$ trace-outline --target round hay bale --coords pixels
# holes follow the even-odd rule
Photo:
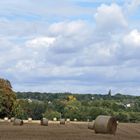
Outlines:
[[[94,130],[94,122],[89,122],[88,125],[88,129],[90,129]]]
[[[28,118],[28,122],[32,122],[32,118]]]
[[[67,118],[66,121],[68,123],[70,123],[70,118]]]
[[[61,125],[65,125],[65,119],[60,119],[60,123]]]
[[[46,126],[48,126],[48,119],[44,118],[42,118],[41,121],[41,125]]]
[[[105,116],[101,115],[97,117],[95,121],[94,126],[95,133],[102,133],[111,134],[115,134],[117,127],[117,122],[115,118],[110,116]]]
[[[14,122],[15,118],[13,117],[9,120],[12,122]]]
[[[8,117],[5,117],[4,120],[6,122],[8,122],[9,118],[8,120]]]
[[[57,120],[56,116],[54,119],[53,117],[53,121],[57,121]]]
[[[14,119],[13,124],[14,125],[18,125],[19,126],[23,125],[23,120],[19,119]]]
[[[74,121],[77,122],[77,119],[75,117]]]

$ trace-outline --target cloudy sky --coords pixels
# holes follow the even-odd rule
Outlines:
[[[121,92],[125,94],[140,95],[140,16],[140,0],[21,0],[0,0],[0,77],[2,77],[10,80],[15,91],[66,92],[68,91],[76,93],[76,92],[83,93],[97,93],[106,94],[110,88],[113,93]]]

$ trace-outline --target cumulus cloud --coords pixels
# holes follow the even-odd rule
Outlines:
[[[53,47],[50,50],[56,53],[57,54],[64,54],[68,53],[70,54],[78,52],[82,50],[85,46],[85,44],[87,45],[92,41],[88,38],[92,38],[92,33],[90,32],[94,29],[91,29],[85,21],[80,20],[76,20],[74,21],[70,21],[60,22],[54,23],[51,25],[50,26],[48,30],[49,30],[50,35],[52,35],[56,37],[56,41],[53,43]]]
[[[97,11],[95,15],[96,25],[97,23],[97,29],[98,27],[101,31],[105,31],[103,30],[110,32],[115,31],[121,28],[121,29],[127,26],[127,22],[123,14],[123,12],[120,6],[116,4],[106,5],[107,4],[102,4],[101,6],[97,8]]]
[[[125,39],[123,40],[125,45],[133,47],[140,47],[140,32],[136,29],[133,30],[123,38]]]
[[[59,35],[63,33],[65,35],[69,35],[67,36],[72,35],[78,34],[83,32],[84,34],[87,30],[87,26],[88,27],[86,23],[87,22],[85,22],[82,20],[78,20],[74,21],[67,21],[54,23],[49,27],[49,31],[54,34],[57,35]],[[84,30],[82,32],[82,29],[86,29]]]
[[[132,64],[131,65],[135,64],[134,62],[138,63],[137,62],[138,59],[139,61],[140,56],[139,58],[140,44],[140,34],[138,30],[136,29],[134,29],[130,31],[125,34],[124,35],[121,42],[122,42],[121,45],[121,51],[120,49],[121,58],[127,61],[128,62],[125,62],[130,64],[131,61]]]
[[[140,91],[140,90],[137,84],[139,81],[139,68],[140,34],[139,29],[130,27],[131,22],[127,20],[122,6],[116,3],[106,2],[103,4],[96,6],[92,9],[88,9],[87,16],[83,14],[88,7],[79,7],[75,1],[64,2],[63,6],[65,6],[61,11],[55,7],[62,5],[61,1],[57,6],[54,6],[54,2],[47,1],[49,6],[52,5],[48,9],[44,6],[46,2],[43,4],[37,1],[36,2],[25,0],[22,4],[17,1],[6,1],[0,2],[4,6],[10,4],[12,5],[10,9],[14,13],[11,20],[11,14],[5,12],[0,21],[0,75],[12,81],[15,90],[21,90],[28,91],[26,90],[51,91],[65,91],[80,92],[105,93],[108,89],[112,88],[115,92],[120,91],[131,93],[131,94]],[[24,9],[20,7],[24,5],[28,6]],[[73,16],[74,12],[78,10],[75,17]],[[15,15],[19,10],[19,16],[15,16]],[[70,2],[70,8],[67,12],[67,9]],[[135,86],[135,91],[131,90]],[[52,9],[57,9],[54,11],[50,10]],[[92,10],[92,14],[88,12]],[[35,8],[39,6],[39,9]],[[71,17],[68,20],[67,17]],[[54,19],[54,14],[56,18]],[[85,2],[85,0],[81,0]]]

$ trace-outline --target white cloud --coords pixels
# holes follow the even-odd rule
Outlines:
[[[118,52],[119,48],[118,44],[114,42],[114,43],[107,44],[109,43],[107,42],[102,42],[94,43],[94,42],[89,46],[85,47],[81,53],[76,57],[74,62],[73,63],[74,65],[87,66],[101,66],[118,65],[120,63],[117,57],[118,57]]]
[[[54,43],[52,49],[51,47],[51,51],[55,52],[57,54],[61,54],[70,53],[70,54],[78,52],[82,50],[85,46],[86,45],[87,45],[92,41],[88,38],[92,38],[92,33],[91,33],[93,29],[84,21],[80,20],[76,20],[74,21],[69,21],[54,23],[49,27],[49,34],[56,37],[56,41]]]
[[[49,27],[49,32],[54,35],[61,35],[70,36],[78,34],[79,34],[83,33],[82,34],[87,32],[88,28],[87,23],[85,21],[81,20],[76,20],[74,21],[66,21],[54,23]]]
[[[124,37],[124,41],[123,39],[125,45],[133,47],[139,47],[140,49],[140,32],[136,29],[135,29],[131,31]]]
[[[107,2],[106,4],[102,4],[98,7],[95,6],[92,10],[88,8],[88,3],[86,9],[83,5],[82,9],[75,1],[71,2],[64,2],[62,7],[62,2],[57,1],[58,5],[53,1],[45,1],[41,3],[36,0],[33,4],[33,0],[30,1],[26,0],[20,4],[18,1],[13,2],[8,0],[1,2],[0,8],[5,5],[9,7],[10,11],[5,13],[4,7],[1,14],[3,18],[0,18],[0,75],[8,79],[13,81],[14,88],[17,90],[31,90],[54,91],[54,85],[55,87],[55,91],[69,91],[67,90],[78,92],[95,92],[97,93],[107,91],[111,88],[117,91],[128,91],[132,92],[133,85],[135,88],[135,92],[140,90],[138,85],[139,81],[140,58],[139,54],[140,50],[140,33],[137,28],[129,30],[131,22],[126,20],[126,14],[122,6],[114,3]],[[88,18],[84,13],[87,9]],[[91,17],[95,14],[95,21]],[[96,14],[94,13],[95,7],[96,9]],[[19,15],[14,14],[19,12]],[[85,0],[79,0],[85,2]],[[93,1],[89,0],[89,1],[94,3]],[[130,90],[127,90],[128,86]]]
[[[123,14],[123,12],[120,6],[116,4],[106,5],[107,4],[102,4],[101,6],[97,8],[97,11],[95,15],[96,25],[97,23],[97,28],[99,28],[102,33],[102,31],[106,31],[110,32],[115,31],[121,28],[123,28],[127,26],[127,22]]]
[[[56,40],[56,38],[52,37],[38,37],[36,38],[35,38],[26,42],[26,45],[29,47],[37,48],[40,47],[50,47]]]

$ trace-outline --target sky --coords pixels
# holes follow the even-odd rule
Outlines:
[[[140,0],[21,0],[0,0],[0,77],[10,80],[15,91],[29,91],[52,92],[94,93],[107,94],[110,88],[113,94],[118,93],[136,95],[140,95],[140,14]]]

